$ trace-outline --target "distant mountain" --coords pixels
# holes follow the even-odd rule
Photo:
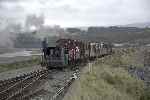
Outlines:
[[[144,28],[149,27],[150,29],[150,22],[145,22],[141,23],[134,23],[125,25],[121,25],[121,27],[133,27]]]

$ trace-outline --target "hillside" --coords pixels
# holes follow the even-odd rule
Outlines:
[[[115,26],[111,27],[89,27],[87,31],[75,31],[78,29],[74,29],[74,31],[70,31],[75,33],[73,34],[79,33],[76,35],[74,35],[74,38],[84,39],[85,40],[98,41],[102,40],[100,41],[107,41],[120,43],[125,42],[134,43],[145,44],[150,43],[150,28],[144,28],[128,27],[118,27]]]
[[[150,22],[144,22],[146,23],[142,22],[144,23],[134,23],[125,25],[121,25],[121,26],[126,27],[135,27],[142,28],[149,27],[150,29]]]

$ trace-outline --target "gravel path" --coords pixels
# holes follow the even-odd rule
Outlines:
[[[8,52],[0,54],[0,64],[9,63],[18,62],[32,59],[32,56],[40,56],[41,55],[41,51],[40,50],[32,49],[27,50],[25,49],[19,49],[21,50],[17,50],[12,52]]]

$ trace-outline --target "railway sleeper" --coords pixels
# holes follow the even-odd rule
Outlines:
[[[28,84],[25,83],[24,86],[22,86],[22,88],[15,92],[15,91],[13,95],[9,96],[6,100],[10,100],[11,98],[14,97],[15,95],[19,94],[28,87],[33,84],[33,83],[36,82],[37,80],[40,79],[40,77],[42,77],[45,74],[39,75],[39,77],[37,79],[35,78],[35,79],[32,79],[32,81],[29,81],[29,83]],[[33,82],[32,82],[33,81]]]

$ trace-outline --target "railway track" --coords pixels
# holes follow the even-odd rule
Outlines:
[[[16,77],[11,79],[0,81],[0,99],[3,100],[23,100],[27,97],[31,95],[32,95],[32,93],[36,92],[31,90],[35,89],[36,88],[32,88],[38,86],[40,82],[37,82],[44,78],[48,75],[48,70],[37,70],[39,71],[30,72],[32,73],[25,74],[21,76]]]
[[[52,70],[51,71],[45,70],[37,70],[39,71],[35,71],[30,73],[24,74],[20,76],[14,77],[16,78],[12,78],[5,80],[0,80],[0,100],[30,100],[30,96],[31,97],[35,94],[40,91],[40,89],[36,87],[42,86],[45,81],[43,79],[47,78],[48,74],[49,74],[50,77],[53,73],[53,76],[57,75],[60,76],[61,76],[61,74],[59,75],[57,74],[60,72],[64,73],[62,71]],[[59,84],[56,84],[57,90],[54,92],[53,96],[52,96],[48,99],[53,100],[58,100],[56,99],[63,95],[68,87],[69,87],[76,77],[76,73],[74,70],[73,74],[69,75],[66,76],[68,76],[67,80],[63,80],[62,78],[64,84],[62,86],[58,87],[57,86]],[[67,73],[70,71],[68,70],[66,73]],[[56,77],[54,77],[55,80]]]
[[[69,87],[77,77],[79,77],[80,70],[83,68],[81,67],[82,68],[71,70],[67,70],[66,72],[55,70],[49,70],[51,71],[45,70],[46,69],[36,71],[13,78],[5,80],[1,80],[0,83],[0,100],[30,100],[32,98],[36,97],[36,93],[39,93],[37,92],[42,91],[38,88],[43,85],[47,80],[44,81],[45,77],[46,78],[52,83],[56,80],[58,83],[51,84],[51,88],[52,87],[56,88],[56,91],[55,88],[51,96],[49,96],[47,100],[61,100],[67,91]],[[66,76],[63,79],[62,75]],[[46,77],[49,76],[50,76],[49,79]],[[52,80],[51,78],[52,76]]]
[[[74,80],[78,78],[78,76],[79,72],[74,72],[72,76],[67,80],[63,86],[59,88],[56,92],[49,100],[61,100],[67,91],[69,87],[74,81]]]

